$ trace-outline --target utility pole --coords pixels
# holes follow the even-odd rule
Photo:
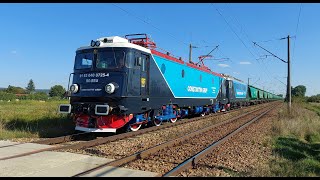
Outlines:
[[[290,36],[288,35],[287,37],[279,39],[282,40],[287,39],[288,56],[288,60],[286,61],[280,58],[274,54],[262,47],[255,42],[253,42],[255,46],[256,45],[263,49],[272,55],[285,63],[289,64],[288,65],[288,69],[287,84],[287,96],[286,100],[288,101],[288,111],[290,115],[291,113],[291,79],[290,72],[291,74],[290,65]]]
[[[290,37],[288,34],[287,38],[288,46],[288,62],[287,60],[288,66],[288,74],[287,81],[287,85],[288,91],[287,89],[288,99],[288,109],[290,114],[291,112],[291,79],[290,72],[291,74],[290,69]]]

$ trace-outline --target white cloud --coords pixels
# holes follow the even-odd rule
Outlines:
[[[242,61],[238,64],[244,65],[248,65],[252,63],[248,61],[247,61]]]
[[[238,72],[232,72],[235,74],[241,74]]]
[[[12,50],[11,52],[12,54],[16,54],[18,52],[16,50]]]
[[[218,66],[225,68],[226,67],[231,67],[227,64],[218,64]]]

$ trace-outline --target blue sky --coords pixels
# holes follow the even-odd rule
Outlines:
[[[73,69],[75,50],[81,46],[88,45],[92,39],[107,36],[122,36],[135,33],[148,33],[159,47],[170,52],[177,57],[182,57],[184,61],[188,61],[189,43],[198,47],[193,49],[193,61],[197,62],[198,56],[208,54],[215,46],[219,45],[218,49],[212,52],[213,58],[230,58],[226,61],[205,60],[205,64],[213,71],[232,75],[246,82],[250,77],[250,84],[277,94],[285,94],[287,79],[287,64],[272,56],[265,58],[268,53],[258,47],[253,45],[253,41],[287,61],[287,40],[277,40],[289,36],[296,36],[290,40],[291,62],[291,86],[303,85],[307,86],[307,96],[320,94],[320,63],[318,59],[320,34],[320,4],[312,3],[205,3],[124,3],[117,4],[109,3],[78,3],[54,4],[46,3],[8,4],[0,3],[0,10],[0,59],[1,65],[0,78],[0,87],[8,87],[8,85],[26,87],[29,80],[33,79],[37,89],[47,89],[58,84],[66,87],[68,83],[68,78]]]

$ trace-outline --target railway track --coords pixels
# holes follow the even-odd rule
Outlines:
[[[74,176],[84,176],[90,173],[98,170],[106,166],[124,167],[129,168],[155,172],[159,173],[159,176],[174,176],[186,169],[191,167],[195,167],[197,162],[214,148],[257,120],[274,108],[276,104],[272,104],[266,108],[264,108],[252,111],[233,118],[229,120],[201,129],[172,140],[149,148],[126,157],[115,160],[84,172],[80,173]]]
[[[115,159],[127,156],[133,152],[137,152],[148,148],[163,142],[182,136],[195,130],[196,129],[200,129],[220,122],[229,119],[234,116],[238,115],[246,111],[241,111],[232,115],[230,114],[226,114],[219,116],[209,117],[200,121],[196,121],[172,127],[165,129],[161,129],[147,133],[134,137],[125,138],[120,140],[113,141],[109,143],[99,145],[83,149],[70,149],[66,150],[67,152],[97,156],[105,158]],[[259,106],[255,108],[260,108],[264,106]]]
[[[272,107],[256,117],[242,125],[240,127],[233,131],[229,133],[225,136],[216,141],[215,141],[208,146],[204,149],[199,152],[188,159],[184,161],[168,172],[164,174],[163,173],[163,177],[175,176],[182,172],[183,171],[190,168],[196,168],[198,163],[200,159],[204,158],[204,157],[212,152],[212,150],[226,141],[236,134],[238,133],[253,123],[272,110],[273,110],[274,107]]]
[[[157,126],[151,127],[134,132],[125,133],[101,138],[96,138],[89,133],[82,133],[65,136],[37,141],[33,142],[35,143],[44,144],[59,144],[76,140],[83,138],[93,137],[95,139],[85,142],[63,145],[52,147],[42,149],[34,151],[16,155],[2,158],[0,158],[0,160],[4,160],[9,159],[25,156],[46,151],[51,151],[67,149],[83,149],[115,141],[137,136],[143,134],[159,130],[176,126],[180,126],[180,125],[198,121],[200,120],[207,119],[221,115],[238,112],[238,111],[242,111],[253,107],[255,108],[259,108],[256,106],[249,106],[249,107],[238,109],[233,110],[228,112],[213,114],[208,115],[208,116],[192,118],[193,119],[185,119],[181,121],[179,121],[175,123],[168,123],[158,127]]]
[[[149,130],[143,129],[136,132],[131,132],[125,136],[120,134],[118,134],[118,138],[114,139],[119,139],[131,137],[153,131],[167,128],[177,126],[179,125],[197,121],[208,118],[209,117],[215,117],[221,115],[238,112],[239,111],[244,111],[248,109],[256,107],[256,105],[255,105],[253,106],[252,106],[236,109],[229,111],[221,113],[210,114],[210,115],[203,117],[197,117],[190,119],[184,119],[181,121],[175,122],[177,123],[163,125],[158,127],[153,127]],[[72,141],[79,140],[86,138],[91,137],[95,138],[94,134],[86,132],[83,133],[73,134],[65,136],[58,137],[41,140],[34,141],[31,143],[45,144],[50,145],[54,144],[58,144]]]
[[[32,143],[43,144],[50,145],[63,143],[73,141],[85,139],[95,139],[96,137],[95,135],[89,132],[81,132],[83,133],[78,133],[64,136],[52,138],[50,138],[42,140],[33,141]]]
[[[84,133],[80,133],[63,136],[60,137],[50,138],[42,140],[33,141],[32,143],[43,144],[50,145],[54,144],[58,144],[72,141],[79,140],[90,137],[90,136],[95,137],[94,134],[86,132],[82,132]],[[162,129],[170,127],[177,126],[181,124],[186,124],[184,123],[192,122],[204,119],[208,117],[213,117],[225,114],[233,113],[236,112],[241,111],[252,108],[252,107],[256,107],[256,104],[255,106],[251,106],[243,108],[236,109],[229,111],[221,113],[210,114],[210,115],[203,117],[197,117],[190,119],[184,119],[183,121],[179,121],[176,123],[170,125],[155,127],[152,128],[151,131],[156,130]],[[151,132],[142,129],[137,132],[130,132],[132,136],[125,136],[127,137],[131,137],[142,134],[146,132]],[[120,138],[121,140],[121,135]]]

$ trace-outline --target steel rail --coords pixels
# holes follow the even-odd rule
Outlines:
[[[195,155],[191,157],[185,161],[181,163],[171,170],[163,175],[163,177],[166,177],[178,175],[181,172],[185,170],[196,166],[196,165],[199,161],[201,159],[207,155],[208,154],[212,152],[212,150],[226,141],[236,134],[243,130],[245,128],[250,125],[254,122],[258,120],[263,116],[275,108],[276,106],[270,108],[258,116],[247,122],[235,130],[231,132],[227,135],[214,142],[206,148],[199,152]]]
[[[43,140],[39,140],[31,142],[31,143],[44,144],[49,145],[53,144],[57,144],[61,143],[68,142],[82,138],[84,138],[88,136],[92,136],[94,135],[89,133],[91,132],[85,132],[81,133],[74,134],[58,137],[51,138]]]

